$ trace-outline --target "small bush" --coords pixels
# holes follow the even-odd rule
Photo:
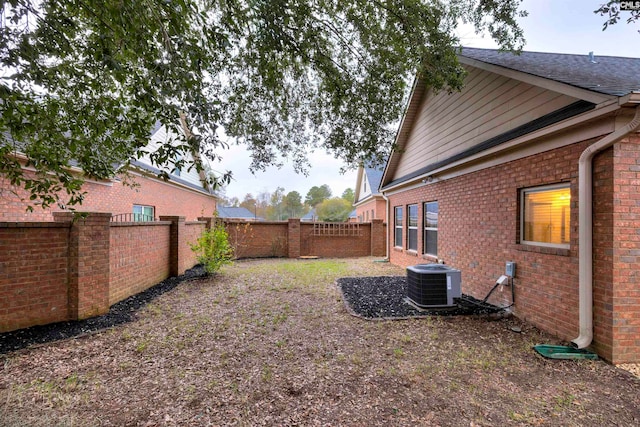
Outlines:
[[[211,229],[206,229],[198,239],[196,244],[190,245],[192,250],[197,254],[197,259],[204,267],[207,273],[211,275],[216,273],[225,265],[232,264],[233,250],[228,240],[228,235],[224,226],[221,222],[215,221]]]

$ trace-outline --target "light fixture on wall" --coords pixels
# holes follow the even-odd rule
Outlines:
[[[421,182],[424,183],[429,183],[433,181],[433,177],[430,175],[431,176],[427,176],[427,177],[422,179]]]

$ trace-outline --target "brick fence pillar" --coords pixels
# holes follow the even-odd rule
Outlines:
[[[183,264],[180,258],[187,255],[180,252],[182,248],[186,247],[185,236],[185,216],[160,216],[159,221],[171,221],[170,232],[170,276],[177,276],[183,274],[186,270],[183,266]]]
[[[301,226],[299,218],[289,218],[288,221],[288,258],[296,258],[300,257],[301,253]]]
[[[54,212],[53,215],[56,222],[71,222],[69,245],[69,276],[68,280],[69,298],[68,314],[70,319],[84,319],[107,313],[109,309],[109,279],[110,223],[111,213],[81,213],[87,217],[74,219],[74,214],[70,212]]]
[[[206,223],[205,228],[206,230],[210,230],[212,228],[215,217],[198,217],[197,220]]]
[[[386,242],[385,229],[384,224],[382,219],[372,219],[371,224],[371,256],[386,256]]]

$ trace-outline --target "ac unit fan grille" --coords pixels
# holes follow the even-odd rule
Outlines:
[[[408,294],[408,298],[418,306],[438,306],[447,305],[448,300],[447,295],[447,279],[446,274],[439,273],[437,274],[422,274],[409,271],[407,276]]]

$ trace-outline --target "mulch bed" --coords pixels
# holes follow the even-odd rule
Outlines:
[[[338,279],[337,284],[342,292],[346,305],[353,314],[366,319],[387,319],[416,317],[437,315],[444,316],[483,314],[498,313],[505,309],[484,303],[476,298],[463,294],[461,299],[457,299],[456,307],[446,308],[419,309],[406,301],[407,291],[406,276],[379,276],[377,277],[355,277]]]
[[[135,319],[136,312],[142,307],[161,295],[173,289],[185,280],[189,280],[205,276],[205,271],[203,267],[198,265],[186,271],[182,276],[171,277],[144,291],[119,302],[112,306],[107,314],[79,321],[68,321],[36,326],[0,334],[0,354],[25,348],[35,344],[40,344],[84,335],[125,323],[130,322]]]

